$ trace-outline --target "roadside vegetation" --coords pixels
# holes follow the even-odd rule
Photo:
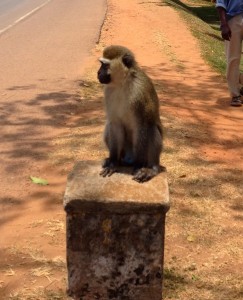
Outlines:
[[[203,58],[207,61],[212,68],[219,73],[224,76],[225,75],[226,67],[224,47],[224,43],[221,37],[220,28],[220,24],[218,15],[215,7],[215,3],[210,1],[202,0],[165,0],[165,3],[173,7],[180,12],[181,16],[185,19],[194,36],[198,39],[202,53]],[[243,71],[243,59],[241,65]]]

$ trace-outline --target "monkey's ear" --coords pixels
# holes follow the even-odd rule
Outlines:
[[[134,66],[134,58],[133,56],[129,54],[125,54],[122,58],[122,61],[124,65],[128,68],[132,68],[130,67]]]

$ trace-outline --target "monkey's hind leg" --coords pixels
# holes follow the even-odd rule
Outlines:
[[[158,126],[153,126],[149,128],[148,127],[147,136],[147,149],[146,149],[145,145],[141,151],[140,155],[141,158],[141,153],[143,153],[143,158],[144,160],[140,168],[135,169],[133,180],[138,181],[136,182],[142,183],[148,181],[164,170],[164,167],[160,166],[160,154],[162,150],[162,136],[160,132],[157,127]],[[147,151],[147,155],[143,152],[144,150]],[[141,159],[140,160],[142,163]]]

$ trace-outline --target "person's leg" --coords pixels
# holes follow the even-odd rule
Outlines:
[[[231,29],[232,33],[231,39],[230,41],[226,41],[226,49],[227,69],[226,76],[228,84],[228,86],[231,97],[236,97],[240,96],[240,88],[239,84],[241,80],[239,67],[240,65],[242,42],[242,20],[243,16],[242,15],[238,15],[233,18],[229,21],[229,25]]]

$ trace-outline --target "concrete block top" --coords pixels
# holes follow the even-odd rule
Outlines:
[[[151,180],[142,184],[132,180],[131,170],[127,168],[121,173],[116,173],[109,177],[104,178],[99,175],[101,168],[101,162],[87,161],[77,162],[68,178],[64,199],[64,208],[67,213],[96,212],[104,211],[122,214],[144,213],[149,214],[167,212],[169,208],[169,199],[168,186],[166,172],[163,172],[156,176]]]

